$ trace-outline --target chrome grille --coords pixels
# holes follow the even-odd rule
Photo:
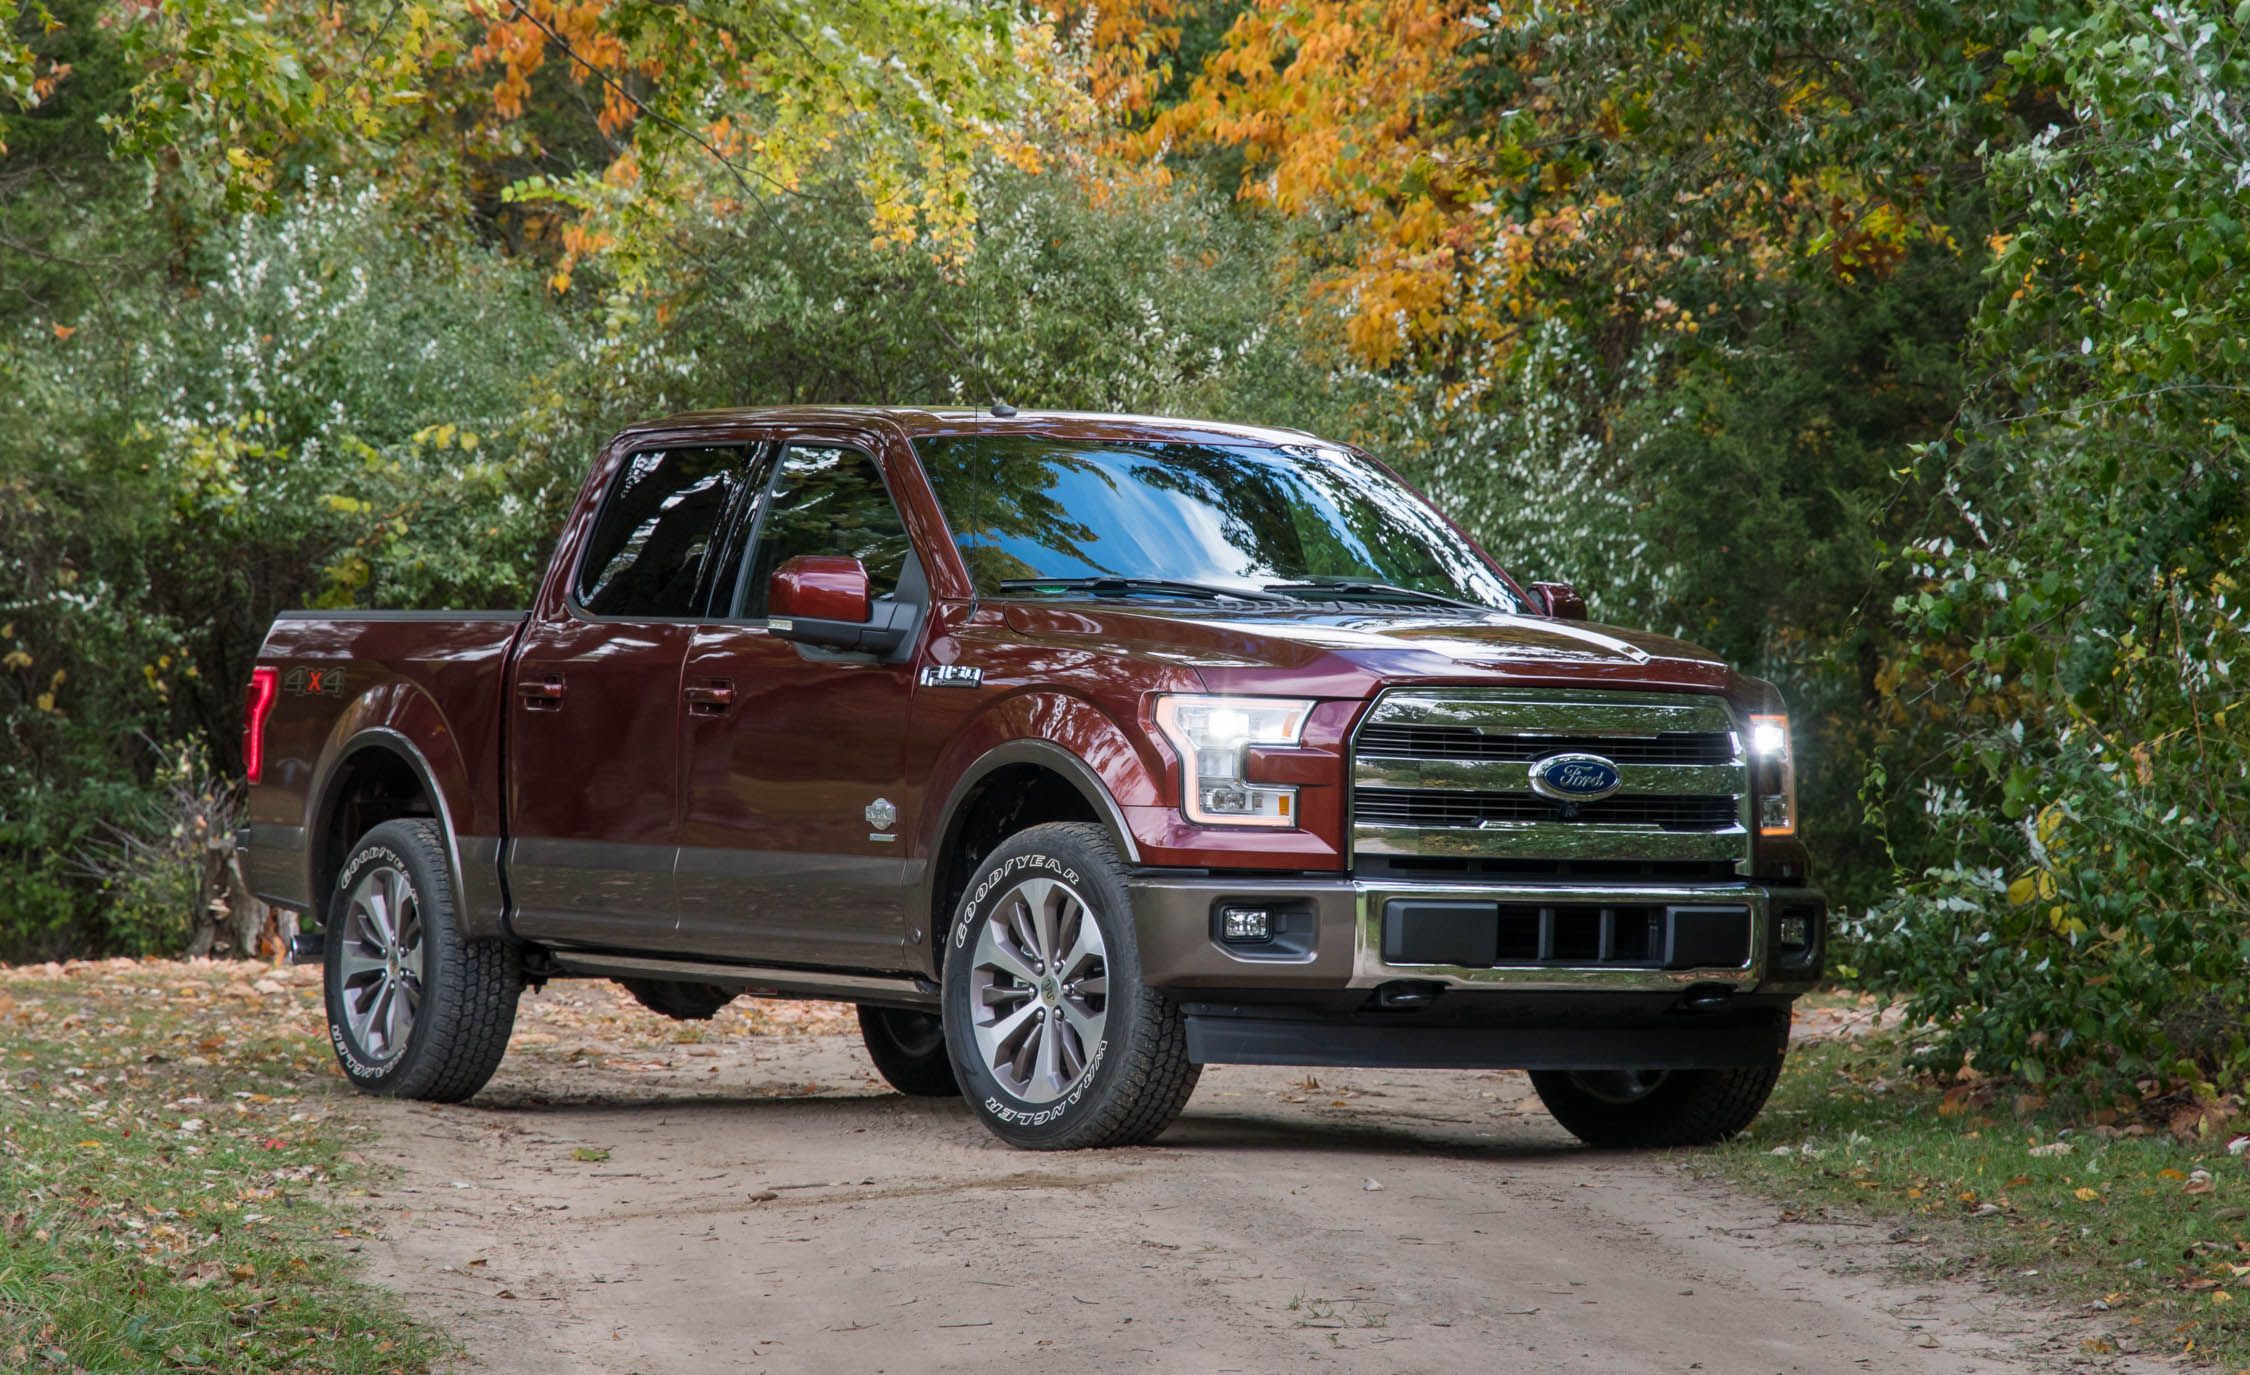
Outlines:
[[[1361,731],[1356,746],[1361,757],[1460,760],[1534,761],[1560,752],[1590,752],[1603,755],[1616,764],[1725,764],[1733,761],[1737,749],[1732,732],[1673,732],[1646,738],[1603,736],[1493,735],[1465,726],[1370,725]]]
[[[1456,790],[1421,791],[1392,788],[1360,787],[1354,793],[1355,815],[1365,822],[1426,827],[1480,826],[1487,822],[1541,822],[1559,825],[1633,825],[1692,831],[1724,830],[1738,821],[1739,799],[1729,795],[1654,795],[1616,796],[1589,803],[1562,803],[1531,794]]]
[[[1372,708],[1353,739],[1353,830],[1356,855],[1381,860],[1404,858],[1564,862],[1580,873],[1614,863],[1621,879],[1654,862],[1700,862],[1748,873],[1747,771],[1734,721],[1722,699],[1702,694],[1592,690],[1433,688],[1390,690]],[[1595,753],[1617,765],[1622,787],[1608,798],[1587,802],[1555,802],[1530,790],[1530,765],[1558,753]]]

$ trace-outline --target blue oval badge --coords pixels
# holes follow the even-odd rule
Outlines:
[[[1564,753],[1542,759],[1530,765],[1530,783],[1534,792],[1552,799],[1570,802],[1588,802],[1607,797],[1619,790],[1623,780],[1618,769],[1609,759],[1586,753]]]

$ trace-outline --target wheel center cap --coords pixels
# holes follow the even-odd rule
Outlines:
[[[1060,986],[1054,978],[1050,977],[1042,980],[1039,991],[1042,999],[1045,1003],[1051,1006],[1060,1001]]]

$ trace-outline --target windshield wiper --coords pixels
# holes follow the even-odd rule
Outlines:
[[[1346,579],[1323,579],[1293,582],[1266,584],[1264,590],[1272,593],[1295,594],[1331,594],[1342,597],[1369,596],[1394,597],[1483,612],[1494,609],[1472,602],[1427,591],[1377,581]]]
[[[1004,592],[1086,592],[1098,594],[1147,594],[1189,596],[1210,600],[1231,599],[1276,603],[1286,598],[1257,590],[1159,578],[1112,576],[1054,578],[1021,578],[1000,580],[997,587]]]

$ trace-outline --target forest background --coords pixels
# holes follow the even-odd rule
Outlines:
[[[694,407],[799,402],[970,403],[1187,413],[1303,427],[1364,445],[1407,471],[1519,575],[1577,582],[1598,619],[1681,634],[1780,684],[1793,702],[1808,833],[1847,928],[1835,972],[1893,994],[1936,1027],[1911,1053],[1942,1074],[1966,1064],[2087,1103],[2159,1092],[2238,1096],[2250,1082],[2250,720],[2239,679],[2250,490],[2250,5],[1648,0],[1136,0],[1056,11],[940,0],[0,0],[0,958],[176,952],[209,936],[208,853],[232,829],[243,682],[264,626],[283,607],[520,605],[598,442],[627,421]]]

